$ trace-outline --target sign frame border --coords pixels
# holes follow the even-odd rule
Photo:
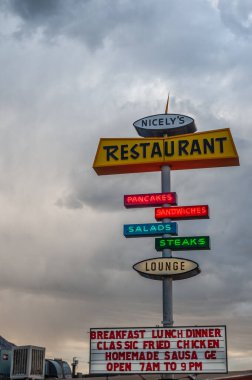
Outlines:
[[[224,328],[225,338],[225,356],[226,372],[210,372],[198,373],[201,374],[228,374],[228,352],[227,345],[228,347],[227,334],[227,325],[221,324],[219,325],[215,324],[213,325],[199,325],[177,326],[168,326],[170,327],[156,326],[124,327],[96,327],[90,328],[88,333],[89,335],[89,375],[93,377],[105,376],[109,376],[108,372],[98,373],[100,374],[90,373],[91,361],[91,340],[90,336],[91,330],[103,330],[132,329],[149,329],[158,328],[162,329],[185,328],[205,328],[203,327],[210,328],[216,328],[220,327]],[[189,371],[173,372],[169,371],[165,372],[161,371],[159,372],[143,372],[131,373],[127,375],[134,375],[143,374],[147,375],[160,374],[166,373],[164,374],[187,374]],[[122,372],[110,374],[114,376],[127,374],[128,373]],[[189,373],[195,373],[194,371]]]

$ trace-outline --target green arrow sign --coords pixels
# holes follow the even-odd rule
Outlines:
[[[156,238],[155,241],[155,248],[157,251],[161,251],[164,249],[169,249],[173,251],[195,250],[209,250],[210,248],[210,237],[208,236],[193,236],[189,237],[176,237],[160,238]]]

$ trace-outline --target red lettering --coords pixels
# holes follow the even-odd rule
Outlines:
[[[104,341],[99,341],[97,344],[97,349],[100,350],[113,350],[122,349],[122,342],[120,341],[112,341],[108,342]]]
[[[216,351],[207,351],[203,354],[205,355],[205,359],[212,360],[213,360],[217,359],[216,355]]]
[[[208,214],[207,211],[207,207],[202,207],[201,210],[202,215],[207,215]]]
[[[182,362],[181,365],[181,370],[184,371],[186,370],[186,363]]]
[[[144,342],[143,340],[143,349],[154,349],[154,341],[149,341],[145,340]]]
[[[179,338],[183,338],[183,330],[178,330],[177,333],[177,337]]]
[[[203,366],[202,363],[203,362],[189,362],[189,371],[193,371],[198,372],[196,371],[201,371]]]
[[[215,347],[211,347],[214,343],[211,342],[217,342],[219,341],[203,340],[178,340],[177,343],[177,348],[190,349],[194,349],[213,348],[217,348]]]
[[[187,208],[185,209],[186,215],[191,216],[195,215],[195,208]]]
[[[177,364],[174,362],[164,362],[166,372],[167,371],[175,371],[177,368]]]
[[[124,198],[124,203],[125,207],[131,207],[152,206],[160,204],[176,204],[176,193],[154,193],[152,194],[145,194],[125,195]]]
[[[164,358],[165,360],[169,360],[170,358],[170,352],[168,351],[167,350],[164,354]]]
[[[106,368],[108,372],[126,372],[131,371],[131,363],[127,363],[109,362],[108,364],[107,362]]]
[[[113,363],[107,363],[106,367],[107,371],[112,371],[113,367]]]
[[[143,363],[145,362],[140,362],[141,370],[141,371],[145,372],[146,371],[151,372],[160,371],[160,363],[158,362],[151,362]]]
[[[103,339],[103,332],[102,331],[98,331],[97,334],[97,339]]]
[[[139,363],[141,368],[141,372],[145,370],[144,369],[145,363],[141,362]]]
[[[138,342],[136,341],[125,341],[124,346],[125,349],[133,350],[134,348],[135,350],[138,349]]]
[[[158,220],[166,218],[177,219],[188,219],[201,218],[208,217],[208,206],[184,206],[180,207],[176,206],[174,207],[170,207],[156,208],[155,211],[155,218]]]
[[[208,348],[219,348],[219,340],[209,340],[208,343]]]
[[[166,340],[162,341],[156,341],[156,348],[159,349],[165,349],[170,348],[170,341]]]
[[[91,341],[92,339],[96,339],[96,332],[95,331],[91,331],[90,333],[90,337]]]
[[[128,336],[127,334],[128,339],[132,339],[134,337],[133,332],[134,331],[130,330],[128,332]]]

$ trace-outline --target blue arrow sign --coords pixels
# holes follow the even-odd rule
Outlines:
[[[129,238],[132,237],[140,237],[157,236],[161,236],[164,234],[176,235],[178,234],[177,227],[177,223],[175,222],[170,222],[168,223],[160,223],[138,224],[128,224],[124,225],[124,230],[123,232],[125,237]]]

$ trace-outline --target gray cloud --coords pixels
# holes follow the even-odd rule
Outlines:
[[[247,0],[240,2],[232,0],[231,1],[225,0],[219,0],[218,6],[223,23],[235,34],[239,36],[244,36],[250,38],[252,31],[252,8],[251,1]]]
[[[32,32],[34,33],[41,29],[45,37],[53,40],[58,37],[64,36],[72,38],[77,38],[86,43],[91,49],[101,47],[109,37],[118,24],[123,23],[128,23],[131,19],[135,20],[141,11],[141,5],[132,6],[131,2],[121,2],[103,0],[103,2],[86,0],[84,1],[77,0],[64,2],[56,1],[38,1],[34,2],[30,0],[26,0],[21,3],[15,0],[12,0],[9,7],[10,11],[19,16],[22,21],[19,31],[20,35]]]
[[[241,167],[236,167],[172,172],[172,190],[178,193],[179,204],[207,203],[210,207],[210,220],[179,222],[179,235],[210,234],[213,248],[208,252],[177,253],[178,257],[187,257],[199,262],[202,272],[198,277],[174,283],[174,317],[176,325],[227,323],[231,368],[251,368],[249,332],[251,328],[250,262],[251,232],[251,137],[251,87],[250,10],[248,2],[219,2],[215,8],[210,2],[192,1],[160,1],[154,4],[150,1],[23,1],[1,2],[0,48],[0,112],[1,116],[0,195],[1,214],[0,227],[1,250],[0,289],[2,335],[17,344],[32,344],[45,345],[50,356],[62,356],[70,361],[73,356],[79,356],[86,371],[88,358],[88,328],[96,326],[150,325],[160,323],[162,318],[161,283],[142,278],[130,268],[138,261],[157,256],[152,238],[126,240],[122,235],[122,224],[154,221],[154,209],[126,210],[123,206],[123,195],[129,193],[156,192],[160,191],[160,173],[153,173],[97,177],[92,167],[99,137],[134,137],[133,121],[145,115],[163,112],[168,89],[171,91],[170,111],[194,116],[199,131],[230,127],[240,156]]]
[[[39,0],[35,2],[30,0],[26,0],[22,2],[21,3],[15,0],[9,2],[11,9],[18,14],[25,20],[31,20],[35,22],[39,22],[44,19],[47,19],[58,11],[60,11],[60,1],[58,0],[54,1],[48,0],[44,0],[46,1]]]

